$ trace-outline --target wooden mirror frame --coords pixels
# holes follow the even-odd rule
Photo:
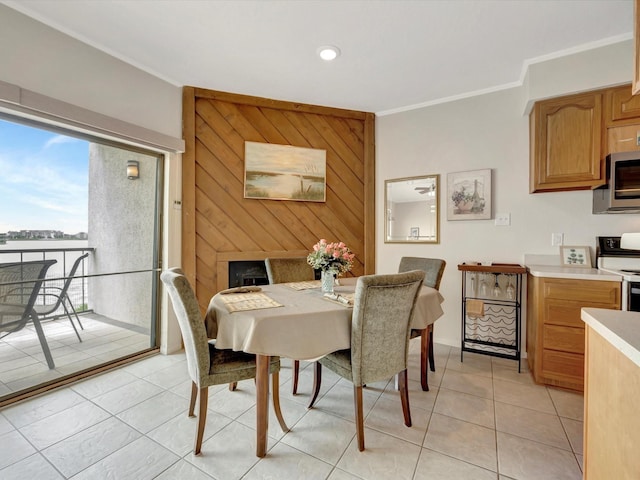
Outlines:
[[[401,178],[385,180],[384,197],[384,207],[385,211],[384,222],[385,228],[384,243],[421,243],[436,244],[440,243],[439,229],[440,219],[440,174]],[[394,234],[394,230],[402,231],[402,235]],[[425,208],[424,213],[420,211],[421,207],[423,202]],[[402,204],[407,204],[404,209],[397,206]],[[416,214],[411,214],[410,210],[414,210]],[[401,201],[393,201],[399,197]],[[420,190],[425,190],[421,194]],[[423,197],[426,193],[427,197]]]

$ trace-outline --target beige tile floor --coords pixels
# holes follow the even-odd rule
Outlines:
[[[422,392],[418,380],[418,342],[412,342],[410,361],[410,396],[413,427],[404,427],[399,398],[391,380],[367,386],[364,396],[366,452],[359,453],[356,444],[351,384],[324,370],[321,395],[314,409],[306,410],[312,379],[312,369],[303,361],[298,396],[290,395],[290,362],[283,359],[281,399],[283,414],[292,431],[284,435],[273,415],[270,419],[268,454],[263,460],[255,457],[255,391],[253,381],[240,382],[238,391],[231,392],[224,386],[209,389],[209,408],[202,456],[191,454],[196,419],[186,417],[190,387],[184,354],[152,357],[28,401],[0,410],[0,477],[4,479],[153,479],[328,479],[332,480],[389,479],[437,480],[442,479],[544,480],[580,479],[582,459],[582,395],[534,385],[528,372],[517,374],[517,362],[468,353],[461,364],[459,349],[436,344],[436,373],[430,373],[430,392]]]
[[[150,342],[149,335],[141,333],[105,322],[100,315],[91,313],[81,315],[82,329],[78,328],[82,341],[78,341],[67,317],[43,322],[43,328],[56,368],[50,371],[46,362],[42,348],[32,323],[27,324],[22,330],[10,334],[0,339],[0,397],[94,366],[149,348]]]

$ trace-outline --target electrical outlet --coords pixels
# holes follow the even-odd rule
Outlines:
[[[552,240],[551,242],[552,246],[559,246],[563,245],[563,233],[552,233]]]
[[[495,218],[495,225],[498,226],[509,226],[510,224],[510,213],[506,213],[500,214],[496,213]]]

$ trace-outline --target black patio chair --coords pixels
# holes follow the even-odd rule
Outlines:
[[[83,260],[89,256],[89,253],[85,253],[76,259],[69,273],[65,278],[63,286],[59,287],[45,285],[39,296],[45,299],[45,304],[41,305],[34,305],[34,309],[39,316],[41,320],[52,315],[62,306],[66,314],[70,321],[72,327],[80,342],[82,342],[80,335],[74,323],[70,312],[69,307],[73,313],[81,329],[84,329],[76,310],[68,294],[69,288],[79,267]],[[53,298],[56,300],[52,303],[46,303],[49,298]]]
[[[30,319],[33,323],[49,368],[54,370],[55,366],[38,315],[34,308],[37,298],[48,270],[57,260],[40,260],[25,262],[0,264],[0,339],[25,327]]]

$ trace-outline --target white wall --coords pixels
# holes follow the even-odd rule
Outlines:
[[[177,138],[182,138],[182,89],[146,73],[96,49],[48,27],[5,6],[0,4],[0,80],[77,106]],[[180,251],[181,213],[175,202],[181,200],[180,154],[167,154],[165,165],[165,201],[163,266],[179,266],[181,255]],[[162,323],[162,351],[166,352],[181,349],[181,340],[173,312],[170,308],[163,308],[164,316]],[[163,307],[167,307],[167,299],[163,298]]]
[[[441,239],[439,245],[417,244],[384,244],[383,195],[379,194],[376,199],[377,273],[397,272],[400,256],[443,257],[447,264],[440,290],[446,300],[444,304],[445,315],[436,324],[434,341],[459,346],[461,335],[461,274],[457,269],[458,264],[465,261],[498,262],[524,262],[524,254],[558,254],[558,247],[551,247],[551,233],[563,232],[565,245],[590,245],[595,255],[595,237],[601,235],[617,235],[627,231],[640,231],[640,215],[593,215],[591,211],[592,191],[529,194],[529,158],[528,117],[523,115],[523,101],[530,91],[552,91],[559,77],[568,90],[575,91],[571,86],[589,84],[590,88],[605,87],[587,82],[582,77],[586,71],[606,69],[625,71],[614,64],[619,55],[608,56],[601,51],[596,56],[580,54],[552,61],[554,69],[546,69],[544,65],[535,66],[537,72],[547,71],[548,75],[537,75],[528,79],[527,86],[406,112],[376,118],[376,191],[382,193],[385,179],[434,174],[441,174]],[[495,226],[494,220],[446,221],[446,195],[447,173],[487,168],[493,169],[493,213],[511,213],[511,226]],[[606,79],[613,84],[631,81],[630,55],[628,76],[624,78],[610,76]],[[566,79],[577,75],[574,85]],[[619,46],[612,46],[612,51],[619,51]]]
[[[89,187],[88,216],[89,246],[95,249],[88,261],[90,274],[117,273],[121,274],[89,278],[89,307],[97,313],[126,324],[140,327],[146,333],[150,331],[152,309],[154,301],[152,287],[153,274],[148,272],[133,274],[122,274],[121,272],[148,270],[154,266],[154,251],[156,208],[157,156],[144,154],[107,145],[91,143],[89,147]],[[125,174],[128,160],[139,161],[139,179],[129,180]]]
[[[0,80],[100,113],[178,138],[182,138],[182,106],[181,89],[48,27],[5,6],[0,4]]]

